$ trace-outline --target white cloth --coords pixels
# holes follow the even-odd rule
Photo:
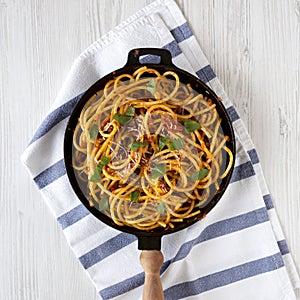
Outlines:
[[[129,50],[133,48],[150,47],[165,48],[171,51],[174,64],[196,75],[210,86],[222,100],[233,122],[237,143],[237,157],[232,181],[221,200],[205,219],[180,232],[162,238],[162,250],[165,260],[161,277],[166,299],[203,299],[208,300],[255,299],[259,300],[295,299],[294,289],[300,286],[299,278],[290,254],[266,185],[256,151],[241,120],[214,73],[179,8],[173,0],[158,0],[139,11],[94,43],[76,59],[49,113],[38,129],[22,156],[22,160],[62,228],[70,246],[88,273],[102,299],[141,299],[143,284],[143,272],[139,262],[139,254],[136,237],[115,230],[100,222],[85,209],[75,195],[68,181],[63,160],[63,140],[66,124],[71,111],[83,92],[96,81],[108,73],[123,66],[126,62]]]

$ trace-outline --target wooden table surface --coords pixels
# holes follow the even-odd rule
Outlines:
[[[63,300],[98,299],[96,292],[85,272],[71,251],[56,221],[20,161],[20,155],[37,127],[48,111],[73,61],[86,47],[139,9],[153,1],[145,0],[0,0],[0,130],[1,134],[0,155],[1,176],[0,181],[1,208],[0,213],[1,246],[0,299],[13,300]],[[182,0],[177,2],[188,20],[199,42],[246,125],[257,149],[267,182],[269,187],[292,254],[299,271],[300,265],[300,244],[299,240],[300,218],[300,158],[299,154],[300,142],[300,0],[294,0],[242,0]]]

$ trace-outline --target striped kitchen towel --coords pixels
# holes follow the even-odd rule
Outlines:
[[[214,72],[202,51],[181,11],[173,0],[157,0],[136,13],[90,46],[76,60],[49,113],[39,127],[22,156],[22,160],[27,167],[34,181],[61,227],[70,246],[93,282],[101,299],[141,299],[144,276],[139,261],[136,238],[131,235],[119,232],[105,225],[92,216],[76,197],[68,181],[63,159],[63,138],[69,115],[82,94],[96,81],[108,73],[126,64],[128,50],[133,48],[148,47],[164,48],[171,51],[174,64],[197,76],[208,85],[221,97],[233,123],[237,142],[237,157],[232,180],[222,199],[206,218],[182,231],[163,237],[162,242],[162,251],[165,258],[161,274],[165,299],[203,299],[207,300],[258,299],[264,300],[295,299],[294,289],[300,286],[298,276],[290,254],[266,185],[256,151],[239,115],[228,98]]]

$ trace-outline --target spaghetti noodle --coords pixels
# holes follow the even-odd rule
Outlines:
[[[233,163],[233,154],[226,144],[228,137],[224,136],[216,106],[210,99],[192,89],[190,85],[181,84],[177,73],[169,71],[161,74],[153,68],[141,67],[132,74],[123,74],[108,82],[103,89],[89,99],[81,112],[73,137],[73,167],[90,203],[113,220],[116,224],[130,226],[144,230],[151,230],[157,227],[174,228],[175,224],[189,218],[200,216],[201,207],[205,206],[219,188],[223,178],[229,173]]]

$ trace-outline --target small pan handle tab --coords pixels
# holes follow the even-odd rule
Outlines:
[[[150,55],[160,56],[160,63],[158,64],[167,65],[173,65],[172,62],[172,57],[170,51],[166,50],[167,49],[155,48],[136,48],[138,49],[133,49],[129,52],[127,61],[126,66],[133,65],[141,64],[140,59],[141,56]]]

